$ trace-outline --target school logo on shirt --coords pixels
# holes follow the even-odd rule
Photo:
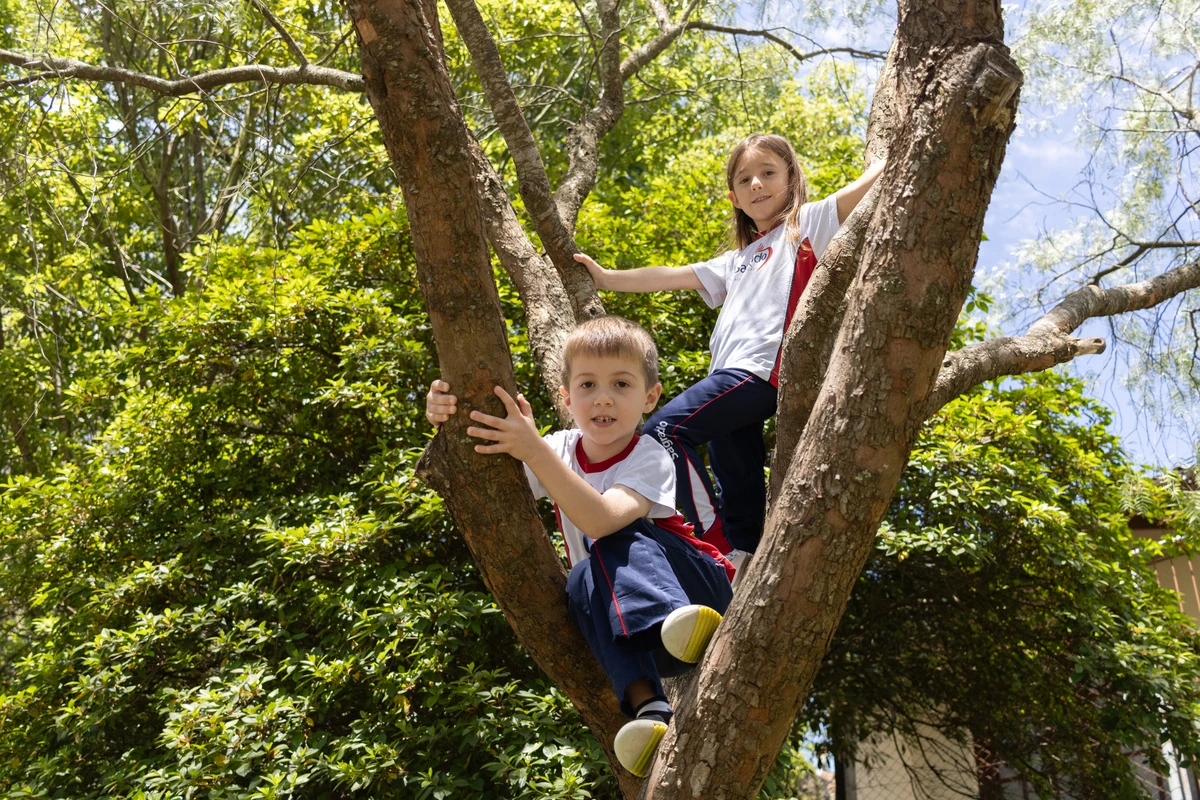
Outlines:
[[[735,274],[741,274],[752,268],[757,271],[768,262],[773,252],[772,248],[766,245],[760,245],[750,257],[747,263],[742,264],[735,270]]]

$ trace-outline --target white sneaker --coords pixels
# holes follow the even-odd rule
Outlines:
[[[661,630],[661,636],[664,647],[675,658],[688,663],[694,663],[699,661],[709,641],[722,619],[722,615],[712,608],[700,605],[687,605],[673,611],[664,621]]]
[[[618,760],[623,767],[637,777],[645,777],[648,772],[655,752],[667,729],[667,725],[655,719],[636,719],[625,724],[618,732],[614,741],[614,750]]]

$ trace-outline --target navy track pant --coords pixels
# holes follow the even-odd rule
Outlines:
[[[568,579],[568,606],[596,658],[608,676],[627,716],[634,716],[624,693],[630,683],[640,678],[649,678],[657,695],[665,696],[660,678],[680,674],[693,666],[674,658],[663,649],[660,634],[663,621],[673,610],[689,604],[707,605],[724,614],[733,595],[725,568],[687,541],[687,537],[663,529],[643,518],[611,535],[594,540],[589,547],[590,557],[574,565]]]
[[[764,472],[767,456],[763,435],[763,423],[776,413],[777,387],[743,369],[718,369],[674,398],[648,420],[642,432],[654,435],[672,457],[677,473],[677,505],[701,537],[726,553],[731,547],[750,552],[756,550],[765,520],[766,484]],[[706,442],[708,446],[708,459],[717,484],[715,488],[695,448]]]

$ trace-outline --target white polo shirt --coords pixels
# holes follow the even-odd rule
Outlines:
[[[617,485],[624,486],[650,501],[651,507],[646,516],[651,519],[668,518],[675,516],[675,471],[672,459],[653,436],[635,436],[624,451],[608,459],[594,464],[589,461],[582,447],[582,432],[576,428],[549,433],[543,438],[559,457],[600,494]],[[589,557],[585,542],[590,541],[568,517],[560,512],[556,503],[555,511],[564,540],[569,564],[573,565]],[[536,499],[550,496],[527,464],[524,471]]]
[[[820,201],[807,203],[799,210],[798,235],[790,243],[782,224],[764,234],[744,249],[725,253],[711,260],[690,265],[704,287],[698,292],[710,307],[722,307],[710,341],[711,360],[709,372],[724,368],[744,369],[776,385],[782,340],[800,297],[821,255],[840,226],[835,194]]]

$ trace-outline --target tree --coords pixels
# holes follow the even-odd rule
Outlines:
[[[1074,293],[1023,337],[984,341],[946,356],[947,345],[970,284],[983,215],[1014,120],[1020,73],[1004,50],[999,8],[902,2],[897,34],[873,109],[870,151],[891,156],[879,186],[824,257],[787,341],[771,514],[763,549],[700,670],[681,690],[679,714],[645,787],[646,796],[746,796],[759,787],[810,687],[923,421],[948,401],[982,380],[1046,367],[1101,348],[1101,343],[1069,336],[1084,319],[1156,304],[1200,282],[1197,265],[1184,266],[1141,285]],[[595,102],[569,134],[567,170],[555,194],[487,32],[468,6],[450,5],[516,167],[522,198],[555,270],[542,266],[466,129],[444,61],[440,24],[431,3],[347,3],[359,42],[366,89],[404,192],[418,270],[444,372],[468,405],[485,405],[495,382],[513,388],[506,339],[488,256],[489,239],[523,296],[533,347],[549,354],[568,322],[599,310],[583,272],[570,262],[574,220],[596,177],[598,143],[624,111],[624,82],[686,30],[695,3],[676,18],[655,4],[658,33],[622,59],[620,9],[601,1],[593,34],[600,88]],[[477,458],[453,422],[435,441],[427,466],[480,566],[482,576],[535,661],[563,688],[602,743],[610,741],[617,717],[594,665],[581,658],[578,637],[562,637],[561,569],[515,466]],[[142,80],[77,63],[2,53],[6,62],[67,76],[105,80]],[[233,74],[150,87],[170,93]],[[521,552],[522,572],[503,569]],[[300,80],[262,69],[267,80]],[[625,775],[623,791],[639,791]]]
[[[1105,2],[1035,5],[1022,13],[1015,51],[1043,103],[1078,107],[1081,111],[1073,134],[1088,156],[1077,185],[1062,197],[1052,198],[1051,211],[1076,218],[1068,224],[1052,223],[1029,242],[1018,255],[1019,266],[1034,269],[1043,279],[1026,290],[1044,308],[1066,289],[1081,285],[1110,286],[1169,273],[1196,262],[1200,240],[1195,157],[1200,128],[1196,102],[1196,79],[1200,58],[1194,23],[1200,10],[1195,2],[1171,2],[1147,7],[1137,3]],[[1196,409],[1200,377],[1197,354],[1200,343],[1200,313],[1193,295],[1180,295],[1147,311],[1110,320],[1109,336],[1128,345],[1119,352],[1129,371],[1124,381],[1139,404],[1161,423],[1197,441]]]

